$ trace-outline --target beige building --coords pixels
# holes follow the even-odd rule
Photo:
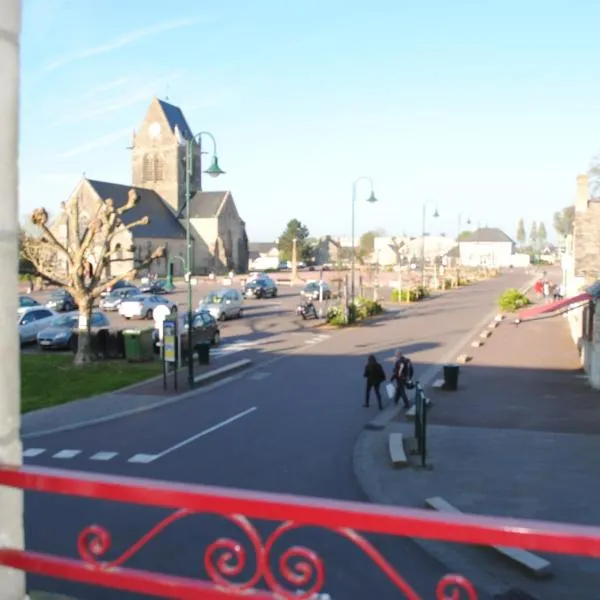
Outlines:
[[[133,135],[131,151],[132,175],[131,184],[118,184],[87,179],[81,180],[69,202],[75,201],[79,204],[80,222],[91,218],[99,203],[111,198],[117,207],[125,204],[129,190],[133,187],[138,192],[140,200],[136,207],[123,215],[125,225],[148,215],[150,222],[127,231],[125,227],[115,240],[112,252],[113,260],[107,268],[109,276],[119,275],[129,270],[158,246],[163,245],[167,249],[166,257],[152,265],[151,270],[160,275],[166,275],[170,261],[176,275],[184,274],[186,233],[185,173],[186,145],[193,135],[181,110],[167,102],[154,98],[141,125]],[[242,274],[248,270],[248,242],[245,225],[239,214],[230,191],[202,192],[200,188],[202,168],[200,144],[194,144],[193,175],[191,179],[190,220],[192,236],[192,260],[191,270],[193,274],[223,273],[232,270]],[[66,223],[66,211],[58,216],[52,227],[61,241],[68,241],[69,228]],[[92,265],[99,255],[100,248],[91,250],[89,259]]]

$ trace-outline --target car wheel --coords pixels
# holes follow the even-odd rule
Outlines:
[[[219,345],[221,340],[219,331],[216,331],[213,336],[212,340],[212,344],[213,346],[217,346]]]
[[[240,309],[237,315],[237,317],[238,319],[243,317],[243,309]]]
[[[152,309],[149,309],[146,313],[145,317],[146,319],[151,320],[152,318]]]
[[[276,287],[273,291],[273,298],[276,298],[278,294],[278,291]]]
[[[77,351],[78,341],[76,336],[72,336],[69,341],[68,345],[70,350],[74,353],[78,352]]]
[[[224,321],[226,320],[226,316],[225,312],[222,312],[219,316],[219,321],[223,322]]]

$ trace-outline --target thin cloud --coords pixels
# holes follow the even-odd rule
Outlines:
[[[130,77],[121,77],[116,79],[115,79],[96,86],[89,91],[89,95],[107,92],[123,86],[130,81]]]
[[[100,45],[89,48],[73,54],[60,57],[49,62],[44,69],[46,71],[52,71],[73,62],[114,51],[129,45],[143,39],[151,37],[164,32],[175,30],[190,26],[198,23],[197,19],[181,19],[174,21],[163,23],[129,32]]]
[[[86,154],[98,148],[104,147],[121,140],[125,143],[130,135],[131,137],[131,128],[126,128],[100,137],[96,139],[56,155],[57,158],[69,158]]]
[[[143,101],[149,102],[152,96],[160,94],[160,89],[170,82],[180,78],[184,75],[184,71],[179,71],[159,79],[147,85],[137,89],[135,93],[131,92],[127,92],[108,101],[105,101],[84,111],[67,113],[64,117],[59,119],[53,123],[53,127],[61,126],[65,124],[74,123],[85,121],[112,113],[134,105]]]

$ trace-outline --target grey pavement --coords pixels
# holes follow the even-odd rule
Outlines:
[[[506,287],[521,287],[528,277],[516,272],[397,310],[393,316],[355,328],[331,332],[317,343],[307,339],[290,349],[269,351],[269,358],[214,390],[197,393],[167,406],[102,424],[33,440],[42,452],[26,463],[112,474],[361,501],[365,500],[353,472],[353,448],[358,434],[377,409],[362,408],[363,379],[362,372],[366,354],[377,353],[389,373],[392,353],[399,345],[411,354],[420,373],[447,359],[476,323],[492,312],[498,296]],[[73,555],[76,533],[91,522],[109,526],[116,547],[123,549],[150,529],[165,511],[27,493],[26,500],[27,543],[31,549]],[[368,558],[330,532],[311,529],[297,532],[290,540],[311,547],[322,556],[328,569],[324,590],[335,599],[398,598],[398,592]],[[206,576],[201,566],[202,549],[217,537],[232,533],[221,519],[204,515],[174,526],[131,561],[131,566],[192,576]],[[448,569],[408,539],[368,535],[382,553],[424,598],[433,598],[437,581]],[[86,600],[129,599],[134,596],[31,577],[34,587],[69,594]],[[79,449],[75,455],[61,453],[62,449]],[[267,524],[258,523],[259,531],[269,530]],[[110,458],[92,461],[97,454]],[[308,332],[291,333],[299,337]]]
[[[391,466],[387,446],[389,433],[397,431],[412,438],[414,426],[398,419],[383,431],[365,431],[360,434],[355,449],[355,467],[362,489],[375,502],[412,507],[423,507],[425,498],[439,495],[464,512],[591,525],[600,524],[600,512],[596,500],[600,491],[597,475],[597,457],[600,452],[600,413],[598,409],[598,392],[589,388],[582,373],[576,352],[563,317],[516,325],[505,320],[483,347],[473,350],[473,362],[461,369],[459,392],[426,391],[434,404],[429,413],[428,458],[433,470],[422,470],[412,467],[395,471]],[[600,562],[584,558],[541,554],[553,564],[554,577],[546,581],[534,580],[490,550],[421,540],[420,545],[454,570],[468,577],[482,589],[495,593],[515,588],[524,590],[539,600],[596,598],[600,576]]]

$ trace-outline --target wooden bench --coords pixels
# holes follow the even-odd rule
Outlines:
[[[394,467],[405,466],[409,464],[404,447],[403,435],[400,433],[393,433],[389,435],[388,445],[390,457]]]
[[[490,546],[495,550],[507,558],[515,562],[536,577],[541,578],[551,576],[551,563],[544,559],[528,551],[516,548],[512,548],[501,546]],[[426,506],[440,512],[447,512],[461,515],[462,511],[452,505],[441,497],[433,497],[425,500]]]

